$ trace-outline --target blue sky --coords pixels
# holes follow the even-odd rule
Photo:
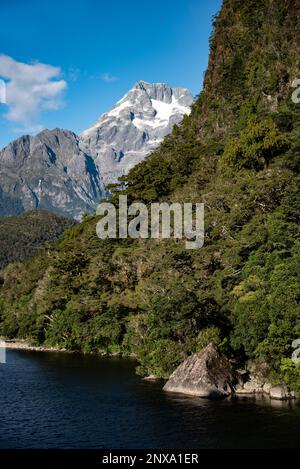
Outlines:
[[[0,31],[0,75],[7,83],[7,105],[0,104],[0,148],[24,133],[34,133],[43,128],[61,127],[80,132],[91,125],[102,113],[110,109],[137,81],[166,82],[171,85],[189,88],[194,95],[198,94],[202,86],[203,74],[207,66],[212,17],[221,8],[221,0],[154,0],[146,2],[141,0],[1,0],[0,5],[1,26]]]

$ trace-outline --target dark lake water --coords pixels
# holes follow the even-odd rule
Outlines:
[[[178,395],[169,395],[162,392],[160,383],[148,383],[134,375],[135,363],[127,360],[88,357],[59,353],[42,353],[8,350],[6,364],[0,364],[0,423],[0,448],[124,448],[128,449],[149,448],[181,449],[188,448],[300,448],[300,405],[248,398],[212,402],[204,399],[188,398]]]

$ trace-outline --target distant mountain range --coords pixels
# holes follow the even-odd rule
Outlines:
[[[179,124],[185,115],[190,113],[193,97],[188,90],[181,88],[172,88],[165,84],[151,84],[141,81],[136,84],[109,112],[102,115],[93,126],[79,136],[68,130],[61,129],[45,130],[35,136],[26,135],[9,144],[0,153],[0,216],[11,216],[35,209],[44,210],[79,220],[86,213],[92,213],[106,191],[106,184],[114,182],[142,160],[161,143],[165,136],[171,132],[174,124]]]

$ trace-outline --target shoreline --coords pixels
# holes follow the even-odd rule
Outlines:
[[[45,352],[75,354],[90,356],[96,356],[104,358],[113,358],[117,357],[121,358],[125,358],[124,355],[117,353],[112,354],[95,352],[87,352],[85,353],[81,351],[72,351],[65,349],[55,347],[35,346],[32,345],[23,339],[7,339],[0,336],[0,341],[4,342],[6,350],[19,350],[37,352]],[[248,398],[263,399],[268,399],[272,401],[283,402],[299,402],[300,398],[294,395],[287,398],[271,398],[269,393],[261,391],[262,392],[251,391],[245,392],[236,389],[236,391],[226,398]],[[144,382],[149,382],[162,381],[153,375],[152,375],[141,378]],[[179,393],[178,394],[184,395],[187,397],[193,397],[185,393]],[[134,360],[137,359],[132,356],[130,357],[125,357]]]
[[[1,337],[0,339],[5,343],[5,347],[6,349],[15,350],[23,350],[41,352],[59,352],[72,353],[72,352],[65,350],[67,349],[62,349],[53,347],[35,346],[32,345],[25,340],[20,339],[16,340],[12,339],[8,339]]]
[[[112,358],[117,357],[124,358],[128,358],[133,360],[137,359],[133,356],[127,356],[120,353],[92,352],[74,351],[63,348],[54,347],[38,346],[31,345],[29,342],[24,339],[8,339],[0,336],[0,340],[4,342],[6,350],[20,350],[38,352],[53,352],[57,353],[78,354],[84,356],[94,356]]]

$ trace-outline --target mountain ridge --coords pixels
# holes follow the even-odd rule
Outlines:
[[[193,98],[187,90],[182,88],[172,88],[165,84],[152,84],[140,81],[111,109],[99,117],[95,126],[78,135],[69,130],[56,128],[52,130],[45,129],[35,136],[25,135],[7,145],[0,153],[0,215],[15,215],[35,209],[41,209],[79,220],[85,213],[93,213],[102,197],[106,194],[106,184],[115,183],[119,177],[124,175],[136,164],[144,159],[146,155],[158,146],[166,135],[171,132],[174,125],[180,123],[185,114],[189,113]],[[153,107],[154,100],[159,109]]]

